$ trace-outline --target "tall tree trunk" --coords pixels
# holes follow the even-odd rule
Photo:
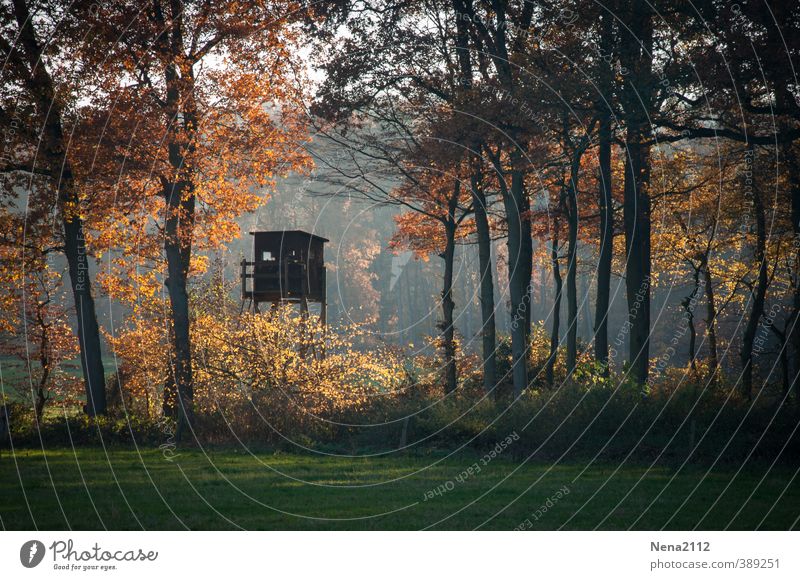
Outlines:
[[[694,322],[694,309],[700,290],[700,272],[698,268],[694,268],[693,277],[693,288],[691,294],[682,300],[682,305],[686,313],[689,332],[688,356],[693,377],[696,377],[697,371],[697,366],[696,361],[697,357],[696,342],[696,328]]]
[[[791,388],[791,381],[789,355],[789,346],[787,342],[787,337],[786,332],[778,329],[773,321],[769,328],[779,341],[779,357],[782,374],[781,373],[783,398],[784,403],[788,402]]]
[[[590,279],[587,275],[580,278],[579,291],[582,312],[582,331],[579,335],[587,344],[592,341],[594,336],[593,325],[593,313],[591,308],[590,293]]]
[[[763,201],[755,175],[755,152],[753,147],[748,147],[746,154],[746,164],[749,157],[749,171],[746,167],[745,180],[745,188],[750,190],[753,200],[753,209],[756,220],[756,244],[754,256],[758,266],[758,276],[752,295],[752,305],[743,336],[740,356],[742,368],[742,393],[749,401],[752,397],[753,377],[753,352],[754,342],[760,319],[763,314],[768,282],[768,277],[766,257],[766,224]],[[751,175],[748,189],[747,178],[748,171]]]
[[[39,363],[42,370],[42,374],[39,379],[34,402],[34,408],[36,425],[38,426],[42,419],[45,406],[48,399],[46,392],[51,368],[49,352],[49,337],[47,333],[48,327],[43,313],[44,305],[37,305],[36,312],[36,323],[41,333],[39,348]]]
[[[167,208],[168,216],[166,220],[164,245],[167,264],[168,277],[166,283],[170,300],[170,311],[172,322],[173,356],[171,373],[174,378],[178,418],[178,429],[175,435],[180,439],[186,427],[190,427],[193,419],[193,379],[191,361],[190,316],[187,282],[191,249],[191,236],[193,228],[195,200],[193,194],[187,199],[181,201],[183,189],[189,184],[175,184],[167,198]]]
[[[554,296],[552,313],[553,317],[551,332],[549,356],[546,365],[546,380],[549,386],[553,386],[554,382],[554,370],[560,339],[560,317],[563,282],[560,270],[558,251],[559,251],[559,220],[555,217],[551,249],[551,261],[554,283]]]
[[[102,359],[100,334],[91,287],[82,219],[73,216],[64,219],[63,224],[65,235],[65,250],[74,302],[76,306],[78,340],[80,344],[81,364],[84,379],[87,402],[85,412],[90,416],[105,414],[107,405],[104,369]],[[78,200],[77,194],[73,191],[63,196],[61,204],[62,208],[74,207]],[[70,213],[65,208],[61,213]]]
[[[653,89],[652,78],[652,57],[653,35],[652,9],[646,0],[634,0],[624,15],[627,30],[622,34],[620,54],[622,65],[628,72],[624,82],[623,99],[625,112],[626,130],[625,146],[626,154],[623,209],[626,247],[626,295],[628,307],[629,334],[628,338],[630,367],[632,375],[640,385],[645,386],[648,380],[651,287],[651,253],[650,248],[651,212],[648,188],[650,168],[650,115],[652,108]]]
[[[27,4],[24,0],[14,0],[14,10],[20,33],[20,39],[28,60],[32,83],[36,91],[35,97],[41,111],[46,112],[43,130],[45,138],[45,153],[51,177],[57,184],[57,196],[64,234],[64,245],[73,299],[75,304],[81,364],[87,401],[85,412],[90,416],[106,413],[106,390],[99,329],[92,292],[80,201],[71,165],[66,154],[68,149],[64,137],[61,110],[52,79],[46,67]]]
[[[473,139],[470,152],[471,178],[471,185],[479,259],[482,349],[484,389],[488,392],[493,392],[497,384],[496,371],[496,330],[493,273],[491,257],[491,233],[488,219],[486,198],[480,181],[481,145],[479,139]],[[464,0],[453,0],[452,4],[456,21],[456,47],[463,88],[467,91],[467,100],[471,97],[469,93],[473,84],[472,62],[470,52],[467,7]]]
[[[42,420],[45,406],[49,398],[46,394],[47,388],[47,384],[50,374],[50,367],[48,357],[46,356],[40,356],[40,364],[42,367],[42,375],[39,380],[35,396],[34,405],[35,419],[37,427]],[[47,342],[43,340],[42,342]]]
[[[197,114],[194,97],[194,72],[191,65],[183,65],[182,3],[176,0],[171,5],[172,14],[170,50],[174,61],[165,67],[165,80],[167,93],[166,105],[169,121],[168,160],[176,178],[172,182],[164,183],[165,211],[164,245],[167,267],[167,285],[170,302],[173,347],[172,360],[172,371],[175,381],[178,417],[176,439],[181,440],[187,428],[191,429],[194,415],[193,404],[193,380],[191,350],[189,297],[187,287],[187,279],[190,266],[195,221],[194,162],[193,156],[195,149],[194,142],[197,125]]]
[[[574,372],[577,362],[578,305],[577,292],[577,258],[579,215],[577,194],[581,160],[584,152],[590,141],[590,135],[593,128],[593,124],[573,152],[570,167],[569,182],[566,186],[565,197],[563,204],[568,221],[568,240],[567,287],[568,319],[567,342],[567,377]],[[569,139],[568,125],[565,125],[565,139]]]
[[[787,177],[792,233],[793,237],[791,267],[793,271],[792,296],[792,310],[786,323],[785,332],[785,340],[794,353],[794,373],[791,369],[790,361],[786,361],[788,389],[797,384],[800,373],[800,164],[798,160],[796,144],[792,142],[784,142],[781,146],[781,155],[780,160],[783,164],[783,170]],[[776,104],[778,108],[786,110],[797,107],[789,87],[794,76],[791,67],[785,68],[771,67],[772,81],[776,96]],[[791,123],[782,118],[779,122],[779,132],[790,131]],[[776,35],[777,30],[768,32],[771,35]]]
[[[609,352],[608,333],[608,314],[610,303],[610,292],[613,256],[614,214],[612,188],[612,120],[611,109],[612,89],[611,85],[612,79],[610,65],[604,60],[600,63],[601,69],[599,80],[601,96],[597,106],[599,119],[598,137],[599,175],[600,179],[599,190],[599,240],[600,246],[598,259],[594,335],[595,358],[603,366],[604,374],[608,374],[608,356]],[[602,17],[601,34],[601,53],[610,57],[613,49],[613,33],[611,16],[604,13]]]
[[[574,371],[577,363],[577,335],[578,315],[577,292],[577,258],[578,224],[579,220],[577,198],[577,165],[573,163],[570,178],[570,182],[567,187],[565,203],[568,223],[567,258],[567,351],[566,370],[568,378]]]
[[[787,143],[782,146],[783,159],[788,176],[792,225],[793,245],[793,254],[791,262],[793,271],[792,306],[792,311],[786,323],[786,340],[794,352],[794,372],[787,360],[788,385],[790,389],[797,384],[800,373],[800,163],[796,154],[794,144]]]
[[[532,286],[533,264],[533,249],[532,226],[530,214],[530,201],[524,189],[524,178],[521,171],[518,177],[520,192],[519,196],[522,204],[522,218],[521,223],[522,227],[521,246],[521,264],[523,268],[522,276],[524,285],[523,290],[523,311],[525,315],[524,325],[525,335],[526,354],[529,347],[530,337],[532,325]]]
[[[531,267],[525,267],[524,262],[532,257],[532,239],[523,223],[524,191],[522,171],[518,169],[522,160],[520,151],[514,149],[511,153],[511,187],[509,187],[501,163],[499,154],[490,154],[492,159],[503,201],[508,231],[507,237],[508,257],[508,270],[510,305],[510,330],[512,345],[512,375],[514,392],[517,396],[527,387],[528,377],[527,366],[528,332],[527,326],[529,314],[525,312],[529,309]]]
[[[487,392],[492,392],[495,388],[497,383],[496,372],[496,329],[493,272],[491,256],[491,234],[488,219],[485,195],[475,175],[472,175],[472,191],[479,260],[480,290],[482,350],[483,360],[483,377],[484,387]]]
[[[713,382],[716,381],[716,374],[719,367],[718,346],[716,330],[716,311],[715,294],[709,265],[706,257],[703,264],[704,287],[706,299],[706,328],[709,344],[709,380]]]
[[[626,294],[628,306],[629,338],[629,357],[632,374],[641,385],[646,384],[648,377],[649,352],[650,304],[651,299],[650,284],[650,202],[648,194],[644,190],[648,163],[646,146],[641,143],[642,137],[638,131],[629,129],[629,139],[626,144],[629,159],[626,165],[624,215],[626,235]]]
[[[457,373],[453,317],[454,309],[454,302],[452,296],[452,289],[454,265],[456,224],[453,214],[455,209],[452,204],[449,216],[444,222],[446,237],[445,249],[440,255],[444,261],[444,269],[442,299],[442,307],[443,319],[440,327],[443,345],[445,370],[445,393],[449,394],[457,389]],[[456,193],[455,200],[459,199]]]
[[[524,143],[522,134],[513,130],[508,133],[507,151],[511,177],[510,188],[505,182],[505,172],[501,169],[502,158],[499,152],[493,159],[503,199],[508,231],[509,289],[511,308],[512,367],[514,393],[518,396],[528,385],[527,357],[530,328],[530,283],[532,271],[532,242],[528,200],[524,184]],[[495,25],[491,49],[489,55],[495,67],[500,86],[509,95],[516,95],[516,86],[512,61],[509,54],[509,43],[507,33],[510,26],[520,32],[529,29],[532,13],[529,7],[520,11],[516,23],[509,23],[507,11],[509,6],[507,1],[492,2]],[[465,14],[473,13],[470,8]]]
[[[527,360],[529,324],[528,304],[531,268],[524,263],[532,255],[532,242],[523,223],[522,211],[525,206],[523,199],[522,171],[512,169],[512,183],[510,188],[501,187],[508,228],[508,250],[509,288],[511,312],[510,328],[512,343],[512,374],[514,391],[517,396],[526,388],[528,383]],[[519,154],[515,153],[512,157],[519,159]],[[531,246],[530,250],[526,252],[526,246]],[[503,181],[504,177],[500,174],[499,179]]]
[[[540,269],[539,292],[539,310],[544,313],[547,311],[547,306],[548,292],[547,283],[548,277],[547,272],[547,268],[543,267]],[[543,318],[547,318],[544,315]]]

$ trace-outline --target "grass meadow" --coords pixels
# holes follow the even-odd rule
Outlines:
[[[314,456],[228,448],[208,450],[163,448],[143,450],[94,447],[90,448],[24,449],[0,458],[0,525],[4,529],[88,530],[191,529],[388,530],[447,529],[532,530],[721,529],[797,529],[800,516],[800,484],[795,470],[784,465],[765,466],[756,471],[724,466],[649,467],[621,462],[606,465],[584,461],[571,463],[511,461],[501,456],[486,461],[481,453],[398,455],[370,457]]]

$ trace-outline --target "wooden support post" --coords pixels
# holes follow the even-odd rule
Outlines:
[[[306,335],[306,333],[309,329],[307,327],[309,320],[309,310],[307,297],[308,291],[308,272],[304,264],[301,273],[301,293],[299,305],[300,309],[301,319],[303,325],[303,333],[300,340],[304,340],[306,336],[312,337],[312,357],[315,357],[315,350],[313,346],[313,330]],[[305,346],[301,350],[301,355],[304,359],[308,353]]]
[[[289,264],[288,260],[281,258],[281,262],[280,267],[282,270],[282,275],[279,284],[279,289],[280,295],[282,300],[285,299],[289,292],[289,288],[287,287],[289,284],[288,266]]]
[[[326,280],[326,271],[324,266],[321,271],[321,285],[322,289],[320,307],[320,320],[322,328],[322,338],[321,359],[324,360],[326,352],[325,348],[325,344],[327,329],[327,303]]]
[[[240,264],[241,272],[240,271],[241,279],[241,287],[242,301],[246,300],[247,292],[247,263],[245,259],[242,259]]]
[[[327,325],[327,298],[326,275],[326,270],[323,268],[321,272],[321,298],[320,315],[321,323],[324,329]]]

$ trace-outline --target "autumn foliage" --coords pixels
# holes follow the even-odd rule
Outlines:
[[[389,349],[376,346],[365,348],[371,340],[357,326],[344,329],[324,329],[315,316],[304,316],[289,305],[261,313],[245,313],[240,316],[226,316],[218,311],[197,312],[192,322],[192,333],[196,337],[193,354],[196,410],[202,414],[228,416],[235,423],[235,414],[246,407],[270,416],[281,415],[305,422],[315,417],[329,418],[345,412],[356,412],[372,403],[375,398],[393,398],[404,387],[406,378],[402,358]],[[128,410],[156,418],[160,416],[164,385],[169,378],[166,335],[156,326],[137,319],[110,341],[121,363],[119,381]]]

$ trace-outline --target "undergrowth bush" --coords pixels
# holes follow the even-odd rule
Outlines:
[[[323,328],[317,319],[281,308],[262,314],[247,313],[239,317],[206,314],[194,318],[195,429],[182,444],[241,445],[302,451],[393,453],[453,452],[465,448],[482,451],[512,437],[504,452],[510,459],[556,461],[578,458],[600,461],[695,462],[798,459],[798,438],[790,435],[800,419],[797,402],[783,403],[766,388],[753,402],[740,398],[735,388],[722,380],[708,381],[706,369],[674,369],[656,374],[645,390],[623,373],[614,373],[591,361],[583,359],[568,380],[560,356],[554,385],[547,385],[534,371],[546,362],[545,334],[533,338],[531,387],[516,399],[508,388],[498,387],[494,393],[484,393],[478,359],[459,353],[462,387],[444,397],[441,362],[432,348],[412,359],[353,327],[337,333]],[[122,363],[117,377],[110,384],[118,393],[111,415],[93,420],[78,414],[50,414],[37,425],[24,405],[12,405],[14,445],[136,444],[145,446],[174,445],[175,421],[161,410],[161,401],[168,372],[164,350],[146,329],[135,324],[114,339]],[[510,351],[502,340],[498,352],[499,375],[510,369]]]

